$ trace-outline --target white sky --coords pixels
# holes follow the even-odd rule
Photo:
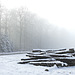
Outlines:
[[[2,0],[2,4],[8,8],[8,9],[15,8],[22,6],[27,6],[29,9],[30,10],[35,13],[36,13],[40,16],[47,19],[51,24],[54,24],[59,26],[62,27],[73,30],[75,29],[75,0]]]

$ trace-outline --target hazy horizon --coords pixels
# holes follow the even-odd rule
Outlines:
[[[75,31],[74,29],[75,25],[75,21],[74,23],[75,19],[75,10],[74,12],[75,5],[75,1],[73,0],[66,0],[60,1],[62,0],[1,0],[1,3],[8,9],[10,9],[22,7],[26,7],[32,12],[36,14],[42,18],[43,18],[49,21],[50,24],[53,24],[59,27],[62,27],[70,31]]]

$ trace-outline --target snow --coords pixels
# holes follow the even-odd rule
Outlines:
[[[65,59],[71,59],[75,60],[75,57],[73,56],[71,57],[60,57],[58,58]],[[57,59],[57,58],[56,57],[56,59]]]
[[[17,54],[13,55],[4,55],[0,56],[0,75],[75,75],[75,66],[71,67],[58,67],[60,68],[56,67],[56,65],[52,67],[46,67],[40,66],[36,66],[28,64],[17,64],[20,60],[21,62],[21,59],[26,57],[25,54]],[[48,69],[50,71],[45,71],[45,69]]]
[[[49,61],[51,62],[47,61],[49,62],[29,62],[32,63],[62,63],[63,65],[63,62],[57,61]]]

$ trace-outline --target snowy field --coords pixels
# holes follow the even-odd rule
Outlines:
[[[0,75],[75,75],[75,66],[73,67],[63,67],[57,68],[56,66],[52,67],[49,67],[37,66],[26,64],[16,64],[22,59],[20,58],[25,58],[25,54],[16,54],[14,55],[4,55],[0,56]],[[49,71],[45,71],[45,69],[49,69]]]

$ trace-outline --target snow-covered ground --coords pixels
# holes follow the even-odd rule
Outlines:
[[[0,56],[0,75],[75,75],[75,66],[71,67],[63,67],[57,68],[56,66],[52,67],[49,67],[37,66],[26,64],[16,64],[22,59],[20,58],[25,58],[26,57],[25,54],[17,54],[13,55],[4,55]],[[49,69],[49,71],[45,71],[45,69]]]

